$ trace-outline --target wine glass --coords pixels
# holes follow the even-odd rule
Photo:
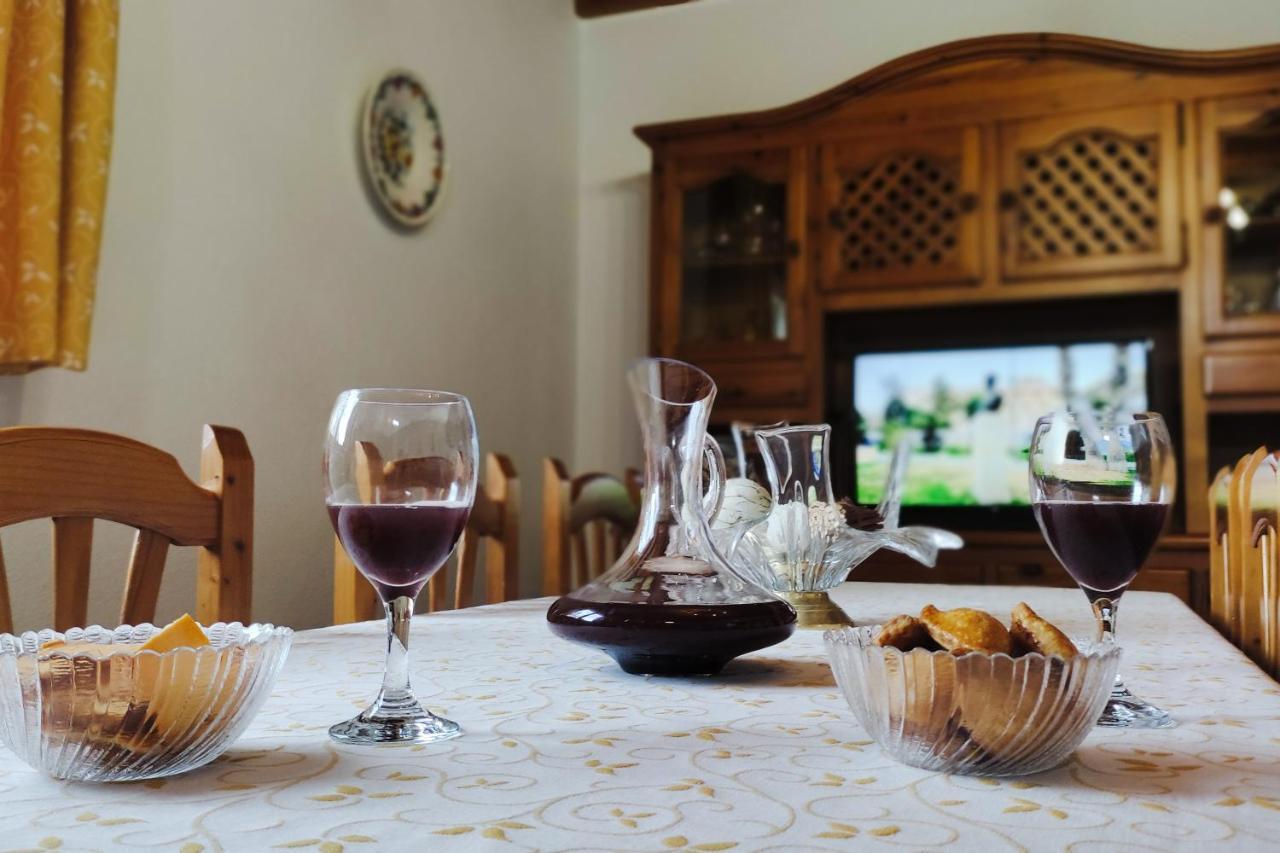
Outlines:
[[[1077,413],[1054,413],[1038,419],[1032,436],[1029,457],[1031,498],[1042,533],[1056,557],[1085,592],[1098,619],[1098,639],[1115,638],[1117,602],[1157,543],[1174,499],[1176,470],[1172,445],[1166,425],[1159,414],[1104,415],[1086,411]],[[1104,727],[1165,728],[1175,725],[1168,713],[1132,694],[1118,678],[1098,724]]]
[[[430,713],[419,704],[410,687],[408,664],[409,628],[417,595],[450,556],[469,518],[476,492],[478,448],[476,430],[469,401],[461,395],[438,391],[403,389],[355,389],[340,393],[330,416],[324,456],[326,502],[331,522],[350,559],[376,589],[386,609],[388,636],[386,666],[382,688],[372,706],[354,718],[330,727],[330,737],[342,743],[363,744],[428,743],[460,735],[459,724]]]

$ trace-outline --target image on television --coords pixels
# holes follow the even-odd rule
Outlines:
[[[1029,504],[1026,457],[1036,418],[1052,411],[1090,407],[1099,412],[1132,413],[1147,409],[1147,367],[1151,341],[1131,341],[860,354],[854,360],[854,403],[858,425],[856,456],[856,501],[867,505],[880,502],[893,447],[902,439],[910,441],[911,452],[903,494],[904,506],[1001,506]]]

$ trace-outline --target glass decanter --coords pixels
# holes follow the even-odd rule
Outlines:
[[[963,541],[953,533],[926,526],[898,527],[900,495],[910,448],[904,441],[895,448],[882,502],[877,509],[882,522],[881,530],[863,530],[848,526],[843,508],[834,501],[830,479],[830,425],[824,424],[761,429],[755,433],[770,485],[771,504],[762,515],[753,503],[745,507],[725,506],[723,513],[745,521],[719,531],[718,539],[735,569],[760,585],[774,590],[796,608],[801,628],[828,629],[854,623],[830,598],[828,591],[844,581],[852,569],[883,547],[898,551],[929,567],[935,565],[939,549],[961,548]]]
[[[600,577],[552,604],[546,617],[555,635],[599,649],[614,658],[624,671],[637,674],[684,675],[717,673],[731,658],[784,641],[795,629],[796,613],[786,602],[736,573],[713,542],[707,521],[718,509],[725,479],[724,462],[717,444],[705,434],[717,386],[706,373],[691,365],[671,359],[641,359],[628,371],[628,378],[643,431],[646,461],[642,508],[636,532],[620,559]],[[710,461],[711,487],[705,499],[702,493],[704,458]]]

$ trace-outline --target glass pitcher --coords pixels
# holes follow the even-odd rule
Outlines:
[[[785,640],[795,629],[796,613],[786,602],[735,572],[713,542],[708,522],[718,509],[725,479],[724,462],[717,444],[705,434],[716,386],[708,375],[692,365],[669,359],[640,359],[627,375],[644,435],[646,463],[641,516],[632,541],[613,566],[600,577],[554,603],[546,615],[552,631],[562,638],[598,648],[612,657],[628,673],[672,675],[713,674],[735,657]],[[711,487],[705,499],[702,493],[703,457],[711,461]]]

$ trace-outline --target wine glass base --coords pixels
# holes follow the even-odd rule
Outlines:
[[[424,710],[419,714],[408,716],[388,716],[373,714],[367,711],[347,721],[333,725],[329,730],[329,737],[340,744],[390,746],[432,743],[452,739],[462,734],[462,730],[458,723],[432,714]]]
[[[1176,721],[1165,711],[1137,697],[1118,681],[1097,723],[1101,727],[1145,729],[1166,729],[1176,726]]]

